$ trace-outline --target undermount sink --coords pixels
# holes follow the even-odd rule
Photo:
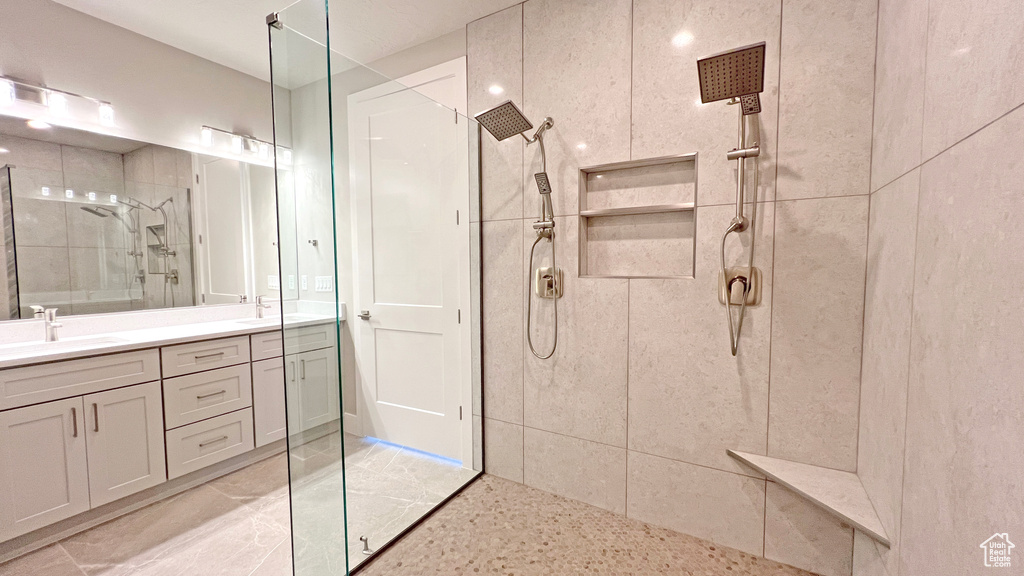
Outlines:
[[[24,356],[51,353],[50,352],[78,350],[128,342],[126,339],[114,337],[87,337],[56,341],[52,342],[38,341],[4,345],[0,345],[0,357]]]

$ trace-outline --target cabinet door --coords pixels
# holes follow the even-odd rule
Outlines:
[[[86,436],[82,397],[77,397],[13,410],[0,413],[0,516],[0,542],[12,538],[88,510],[90,506],[86,452]]]
[[[339,383],[335,348],[327,348],[297,354],[299,383],[298,390],[302,430],[307,430],[313,427],[327,423],[340,418]]]
[[[87,420],[86,431],[90,494],[93,508],[162,483],[167,480],[164,447],[164,429],[160,382],[154,382],[90,395],[84,397]]]
[[[253,406],[255,435],[255,445],[259,447],[284,438],[286,434],[284,358],[278,357],[252,363]]]

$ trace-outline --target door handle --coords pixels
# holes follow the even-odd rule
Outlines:
[[[369,320],[371,316],[370,311],[368,310],[363,310],[357,315],[360,319],[365,320]]]
[[[99,425],[98,406],[97,402],[92,404],[94,419],[94,432],[99,432],[100,430]]]

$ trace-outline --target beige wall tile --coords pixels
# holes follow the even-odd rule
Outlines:
[[[763,520],[765,500],[765,480],[757,479],[630,451],[629,456],[629,475],[628,516],[760,556],[763,552]]]
[[[980,544],[997,531],[1024,535],[1024,507],[1011,495],[1020,494],[1022,459],[1019,440],[1024,436],[1024,389],[1021,385],[1024,312],[1024,296],[1014,287],[1024,282],[1024,269],[1020,265],[1024,234],[1019,226],[1010,225],[1012,216],[1024,210],[1024,157],[1002,154],[1007,142],[1017,140],[1024,131],[1024,109],[1019,109],[927,163],[922,169],[916,261],[901,544],[902,574],[973,574],[983,572]],[[977,12],[962,17],[975,23]]]
[[[483,334],[483,393],[484,413],[486,417],[521,424],[523,420],[523,293],[525,286],[522,258],[523,241],[521,220],[482,223],[482,292]]]
[[[564,270],[564,296],[557,301],[558,340],[554,355],[548,360],[537,359],[526,347],[525,356],[525,398],[524,421],[527,426],[621,447],[626,445],[627,341],[627,314],[628,281],[624,279],[578,279],[577,218],[558,217],[556,221],[556,265]],[[557,302],[532,296],[532,342],[539,353],[546,354],[553,344],[554,307]],[[533,267],[550,266],[551,244],[544,239],[537,246]],[[525,245],[524,267],[529,268],[529,253],[536,235],[529,220],[522,222]]]
[[[523,105],[523,6],[517,5],[470,23],[467,27],[467,61],[469,85],[468,100],[470,117],[510,99],[522,109]],[[524,141],[517,136],[498,143],[486,130],[481,131],[482,175],[481,219],[485,220],[523,218],[523,155]]]
[[[868,203],[868,196],[779,202],[776,207],[775,256],[768,456],[850,471],[856,470],[856,458],[862,334]]]
[[[1024,102],[1024,44],[1020,40],[1024,35],[1024,4],[1016,0],[931,0],[929,4],[926,90],[924,113],[923,158],[929,158]]]
[[[534,429],[526,428],[524,443],[524,480],[527,485],[556,494],[591,504],[610,511],[622,514],[626,513],[626,450],[606,445]]]
[[[897,576],[899,554],[898,549],[895,545],[892,549],[886,548],[870,537],[859,531],[855,530],[854,535],[852,565],[852,576]]]
[[[762,304],[746,309],[738,356],[731,355],[725,309],[718,301],[718,278],[720,266],[720,238],[734,214],[728,206],[702,207],[697,210],[698,238],[696,275],[693,280],[630,280],[629,309],[629,449],[748,475],[752,472],[725,453],[730,448],[764,455],[767,440],[769,343],[771,304],[774,204],[761,204],[754,227],[758,234],[755,250],[755,266],[763,272]],[[747,266],[748,234],[729,238],[727,261],[730,266]]]
[[[761,200],[774,199],[779,64],[781,3],[776,0],[759,0],[727,3],[695,2],[672,0],[634,0],[632,100],[632,139],[631,158],[636,159],[698,152],[700,164],[697,201],[701,205],[734,203],[736,186],[734,162],[727,161],[725,153],[737,146],[737,109],[722,102],[701,105],[696,62],[701,57],[766,40],[765,92],[761,94],[762,110],[760,121],[762,155],[758,161],[762,168],[759,196]]]
[[[778,199],[812,198],[869,193],[876,16],[877,0],[848,0],[844,2],[819,2],[812,0],[783,0],[781,75],[779,106]]]
[[[521,483],[523,479],[524,432],[522,426],[491,419],[485,417],[484,422],[484,472]]]
[[[8,164],[20,168],[28,168],[52,171],[59,171],[63,170],[60,145],[48,142],[13,136],[5,134],[0,134],[0,147],[6,148],[8,152],[0,156],[0,165]]]
[[[174,187],[178,186],[178,158],[179,151],[174,149],[153,145],[153,150],[154,172],[154,183],[158,185]]]
[[[578,168],[630,159],[630,89],[632,26],[631,20],[632,0],[532,0],[524,5],[524,47],[523,70],[525,113],[536,126],[545,116],[554,118],[554,128],[546,134],[547,169],[554,192],[552,198],[556,215],[572,214],[578,212]],[[540,214],[540,205],[532,175],[542,169],[539,148],[533,144],[525,150],[524,216],[531,217]]]
[[[924,113],[925,53],[928,31],[928,0],[879,0],[877,60],[875,80],[871,188],[873,192],[921,163],[921,140]]]
[[[73,189],[77,195],[82,195],[88,192],[96,192],[100,194],[125,194],[123,157],[119,154],[72,146],[61,146],[64,175],[65,187]]]
[[[765,537],[765,557],[825,576],[850,576],[852,568],[853,528],[832,516],[791,491],[773,482],[768,482],[766,494]]]
[[[858,461],[857,472],[890,539],[898,543],[902,495],[905,425],[914,273],[915,239],[917,228],[917,203],[920,184],[920,170],[914,170],[874,194],[871,199],[865,308]],[[894,573],[897,567],[894,563],[887,568]],[[886,554],[894,561],[897,554]]]

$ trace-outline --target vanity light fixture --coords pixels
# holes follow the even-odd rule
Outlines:
[[[238,136],[232,136],[231,141],[231,151],[233,154],[240,155],[243,150],[243,146],[242,137]]]
[[[208,147],[213,146],[213,132],[211,128],[204,126],[201,130],[201,142],[203,146]]]
[[[49,187],[44,186],[42,187],[41,188],[41,195],[44,196],[50,196],[51,190]]]
[[[69,199],[73,199],[75,196],[74,190],[70,189],[66,189],[65,192],[65,197]]]
[[[115,194],[111,194],[109,197],[109,199],[112,204],[116,204],[118,200],[118,196]]]
[[[43,130],[48,129],[52,127],[49,123],[40,119],[31,119],[26,122],[28,126],[34,129]]]
[[[95,201],[97,198],[97,194],[94,192],[89,192],[87,195],[88,199],[91,201]]]
[[[114,126],[114,110],[110,103],[98,99],[48,87],[30,84],[10,78],[0,77],[0,107],[18,107],[16,115],[29,118],[36,116],[29,125],[41,129],[50,127],[46,119],[69,119],[81,122],[110,126]]]
[[[204,125],[200,131],[201,142],[203,147],[221,151],[232,155],[252,158],[267,162],[274,160],[273,152],[275,148],[273,143],[261,140],[246,134],[239,134]],[[277,147],[278,159],[282,165],[291,166],[291,150],[281,146]]]

